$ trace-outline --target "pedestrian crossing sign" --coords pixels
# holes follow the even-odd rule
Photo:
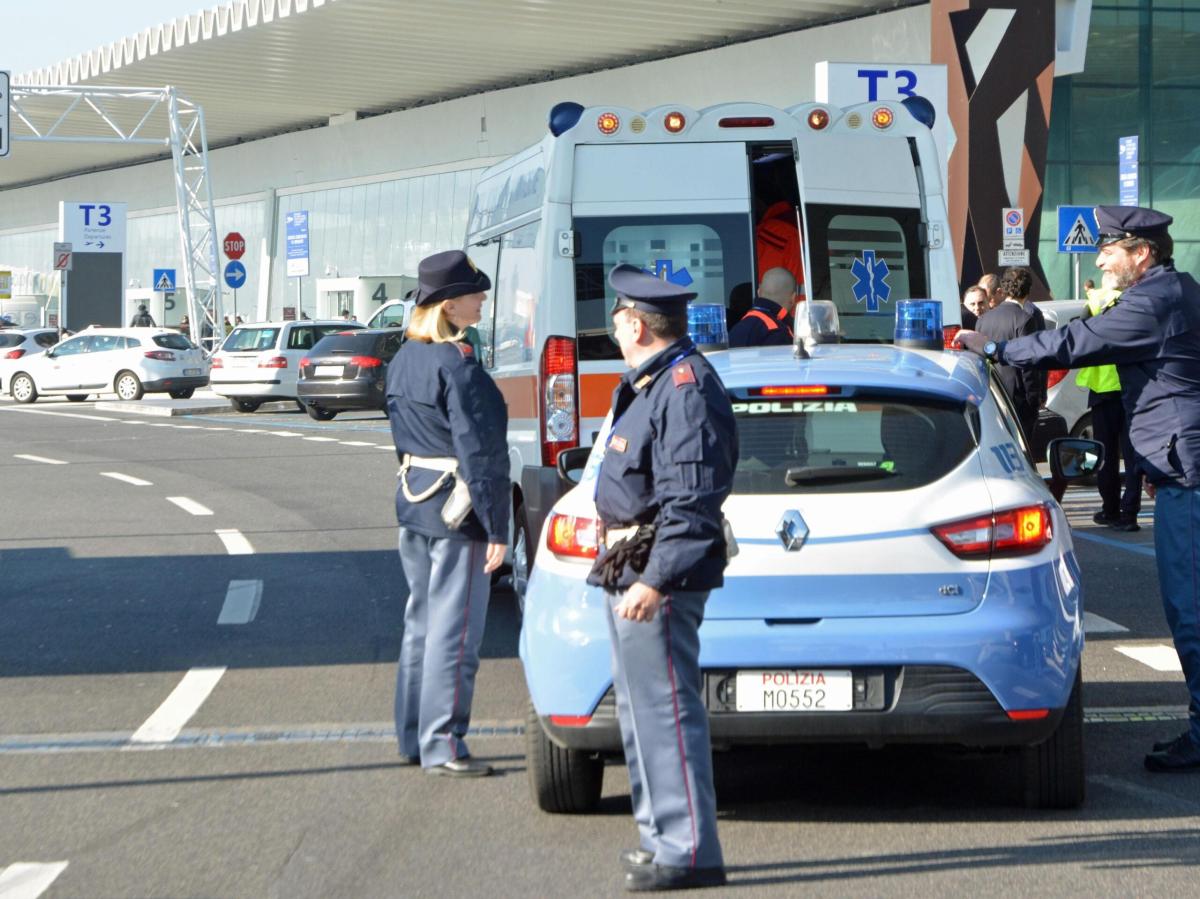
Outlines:
[[[1058,206],[1058,251],[1066,253],[1086,253],[1095,252],[1098,238],[1098,228],[1095,217],[1094,207],[1086,206]]]
[[[154,269],[153,280],[153,290],[157,292],[174,292],[176,281],[176,270],[172,269]]]

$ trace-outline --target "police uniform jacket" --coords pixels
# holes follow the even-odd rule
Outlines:
[[[449,482],[437,493],[421,503],[410,502],[399,487],[395,498],[398,524],[430,537],[458,537],[495,543],[507,542],[511,490],[507,442],[507,406],[498,388],[478,362],[470,345],[464,342],[436,343],[407,340],[387,368],[388,413],[397,453],[428,457],[454,457],[458,462],[458,477],[466,480],[472,501],[472,510],[458,530],[452,531],[442,522],[440,511],[453,486]],[[413,466],[406,475],[410,491],[415,495],[431,486],[440,473]]]
[[[703,591],[721,587],[726,564],[721,507],[729,493],[738,456],[736,429],[731,404],[723,384],[706,359],[696,351],[691,339],[684,336],[634,370],[624,373],[614,393],[612,426],[596,486],[596,511],[607,529],[644,524],[655,524],[655,540],[644,570],[640,575],[626,568],[618,589],[626,589],[638,580],[666,594],[676,590]],[[593,575],[588,582],[600,585]]]
[[[1112,362],[1117,366],[1132,444],[1151,483],[1200,487],[1200,286],[1189,274],[1177,273],[1171,264],[1154,266],[1122,294],[1121,302],[1101,316],[1075,320],[1067,326],[1006,342],[996,348],[999,361],[1024,367],[1067,368]]]
[[[793,342],[794,327],[792,318],[779,303],[757,296],[750,310],[729,332],[729,344],[730,348],[754,346],[789,345]],[[762,319],[769,318],[774,327]]]

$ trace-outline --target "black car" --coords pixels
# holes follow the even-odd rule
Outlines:
[[[383,329],[364,329],[334,333],[320,339],[300,362],[297,390],[298,398],[312,418],[321,421],[331,420],[340,411],[367,409],[386,409],[386,368],[400,346],[404,335],[399,328]]]

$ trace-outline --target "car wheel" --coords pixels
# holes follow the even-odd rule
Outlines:
[[[86,394],[67,394],[67,399],[72,402],[82,402],[86,400],[88,395]]]
[[[144,394],[144,388],[139,378],[131,371],[122,371],[117,376],[114,382],[114,389],[120,399],[126,401],[133,401],[140,400]]]
[[[601,796],[604,768],[603,759],[589,753],[561,748],[551,741],[545,732],[531,700],[529,701],[525,733],[526,761],[532,796],[536,805],[543,811],[562,814],[585,813],[595,810]]]
[[[298,411],[303,412],[307,412],[307,408],[305,404],[298,399],[295,399],[294,401],[297,407]]]
[[[517,601],[519,613],[524,616],[525,598],[532,566],[535,547],[531,539],[523,506],[518,506],[514,518],[516,534],[512,554],[512,589]]]
[[[31,376],[22,372],[14,375],[10,382],[10,393],[15,400],[22,403],[34,403],[38,397],[38,392]]]
[[[174,399],[187,399],[193,396],[195,388],[191,387],[169,391],[169,396]]]
[[[231,405],[237,411],[243,413],[252,413],[256,412],[262,402],[256,399],[236,398],[231,398]]]
[[[1023,800],[1026,808],[1059,809],[1075,808],[1082,804],[1085,794],[1085,773],[1083,729],[1082,674],[1079,670],[1064,714],[1055,731],[1045,742],[1019,749]]]
[[[334,419],[337,413],[335,411],[327,410],[315,405],[310,405],[306,407],[307,414],[316,421],[328,421]]]

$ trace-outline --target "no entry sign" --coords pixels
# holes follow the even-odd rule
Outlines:
[[[240,259],[243,255],[245,251],[245,240],[239,232],[234,231],[227,234],[224,239],[223,244],[223,249],[224,253],[229,259],[236,260]]]

